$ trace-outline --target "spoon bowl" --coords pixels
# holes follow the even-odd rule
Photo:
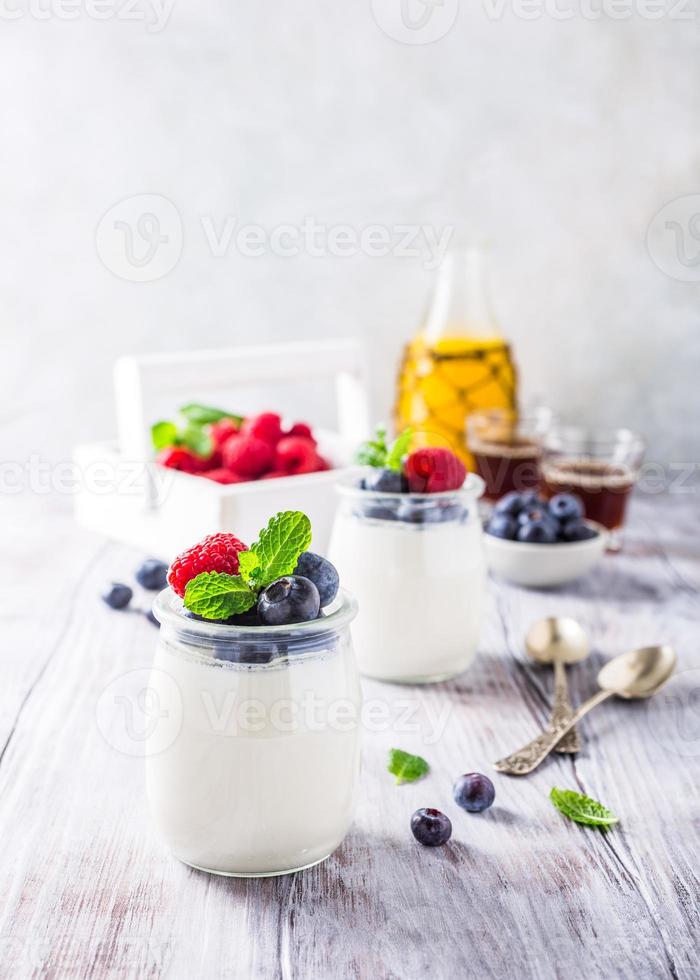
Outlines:
[[[548,664],[560,659],[565,665],[579,662],[587,657],[590,649],[586,633],[576,620],[566,617],[549,617],[535,622],[528,632],[525,641],[528,654],[539,663]]]
[[[604,690],[609,691],[624,699],[640,699],[649,697],[654,694],[666,683],[673,673],[677,660],[675,652],[670,645],[663,644],[641,648],[618,656],[609,661],[600,671],[597,678],[599,686]]]

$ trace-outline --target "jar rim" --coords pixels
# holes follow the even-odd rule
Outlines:
[[[180,636],[189,637],[194,642],[205,640],[221,642],[244,643],[302,639],[311,636],[318,637],[339,632],[355,618],[359,607],[356,600],[352,594],[341,588],[330,607],[331,611],[311,621],[280,626],[266,626],[230,625],[204,620],[191,619],[183,615],[184,605],[182,599],[169,587],[158,593],[153,603],[153,613],[161,625],[175,629]]]
[[[355,467],[351,472],[340,479],[335,484],[335,491],[342,496],[366,500],[372,498],[380,500],[407,501],[425,504],[433,502],[456,500],[463,500],[476,501],[482,496],[485,490],[485,484],[482,478],[474,473],[468,472],[463,484],[459,489],[427,493],[397,492],[376,491],[363,489],[357,485],[358,478],[363,474],[371,471],[373,467]]]

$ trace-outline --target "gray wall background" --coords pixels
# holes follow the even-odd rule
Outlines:
[[[449,1],[431,11],[410,0],[408,16],[432,15],[425,30],[401,26],[399,0],[346,3],[237,0],[175,1],[160,26],[149,2],[130,10],[106,0],[98,20],[82,0],[70,18],[57,6],[42,20],[21,0],[0,14],[0,82],[2,89],[0,292],[3,336],[10,341],[2,364],[4,452],[66,458],[72,443],[114,434],[110,365],[120,353],[357,334],[370,342],[374,414],[387,416],[401,344],[415,331],[434,276],[421,256],[243,254],[233,241],[222,256],[214,256],[202,220],[220,231],[228,216],[270,230],[311,216],[319,225],[384,226],[393,237],[401,224],[454,225],[456,238],[491,241],[494,302],[504,329],[513,342],[526,396],[536,394],[570,418],[631,425],[647,434],[655,460],[696,460],[700,399],[700,40],[696,2],[668,0],[660,19],[648,18],[641,0],[629,0],[624,20],[577,0],[559,0],[569,19],[558,19],[544,5],[532,20],[510,1],[495,15],[494,0]],[[132,281],[150,270],[128,264],[115,220],[133,224],[141,203],[121,205],[108,219],[105,242],[95,244],[99,221],[118,202],[146,193],[169,241],[158,259],[167,267],[173,246],[180,257],[170,272],[152,281]]]

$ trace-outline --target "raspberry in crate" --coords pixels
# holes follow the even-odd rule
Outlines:
[[[75,448],[74,456],[79,472],[86,475],[74,504],[78,522],[169,561],[189,543],[215,531],[253,535],[269,513],[290,506],[310,514],[314,529],[314,549],[322,552],[327,545],[334,508],[333,486],[351,460],[354,447],[369,431],[365,355],[354,340],[331,340],[256,347],[122,357],[114,369],[119,443],[99,443]],[[306,405],[313,385],[331,381],[335,392],[337,427],[328,429],[300,420],[294,408],[293,389],[303,390]],[[254,411],[238,414],[237,403],[252,404],[244,389],[254,386],[270,392]],[[207,392],[222,400],[222,408],[210,408]],[[90,486],[90,473],[101,473],[99,490]],[[202,402],[185,402],[194,395]]]

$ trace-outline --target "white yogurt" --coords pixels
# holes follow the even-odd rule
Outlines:
[[[360,757],[359,720],[361,697],[348,633],[336,639],[336,649],[307,653],[271,664],[247,666],[203,657],[165,631],[157,652],[152,676],[159,712],[181,714],[182,724],[172,743],[161,751],[157,732],[152,741],[154,754],[147,753],[147,789],[154,822],[175,856],[194,867],[223,874],[250,875],[276,874],[303,868],[324,859],[338,847],[351,824]]]
[[[328,555],[339,571],[342,580],[358,599],[359,611],[353,629],[357,661],[362,674],[382,680],[402,682],[427,682],[447,679],[463,671],[474,659],[479,637],[486,575],[481,526],[475,511],[467,520],[420,524],[365,518],[344,501],[337,514]]]

